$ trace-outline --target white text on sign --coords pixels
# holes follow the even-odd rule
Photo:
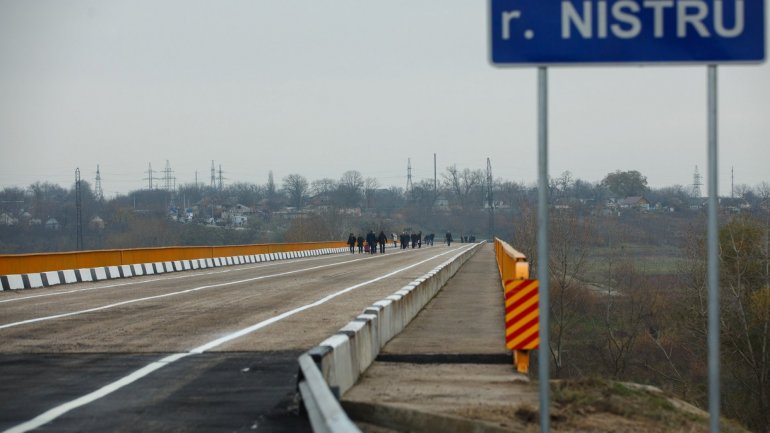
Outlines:
[[[633,39],[648,31],[654,38],[666,38],[666,28],[675,29],[676,38],[686,38],[695,35],[701,38],[735,38],[743,34],[745,27],[745,0],[717,0],[711,3],[700,0],[622,0],[612,1],[602,0],[596,1],[584,0],[580,8],[575,6],[581,2],[561,0],[561,38],[566,40],[575,38],[586,39],[605,39],[613,37],[620,39]],[[526,18],[521,10],[509,10],[501,12],[501,39],[511,40],[512,21]],[[526,40],[536,37],[533,29],[527,29],[524,33]],[[733,10],[725,10],[731,6]]]

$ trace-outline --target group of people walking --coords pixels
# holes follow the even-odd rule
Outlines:
[[[365,253],[375,254],[379,248],[379,253],[385,253],[385,246],[388,239],[382,230],[379,235],[375,235],[373,231],[370,230],[367,234],[365,238],[359,234],[357,237],[351,232],[347,241],[351,253],[355,253],[355,248],[357,247],[359,253]]]
[[[402,232],[399,238],[400,246],[401,244],[401,249],[407,249],[411,243],[411,248],[421,248],[422,242],[422,232],[416,233],[412,233]]]
[[[355,253],[357,248],[358,253],[364,253],[375,254],[378,250],[381,254],[385,253],[388,238],[382,230],[377,236],[371,229],[365,237],[360,234],[357,236],[350,232],[347,242],[350,253]],[[416,248],[421,248],[423,241],[426,245],[433,246],[435,237],[434,233],[422,236],[422,232],[410,233],[405,231],[398,235],[395,233],[391,233],[394,248],[400,244],[401,249]],[[451,233],[447,232],[445,240],[449,247],[453,239]]]

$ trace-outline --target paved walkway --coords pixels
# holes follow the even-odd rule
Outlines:
[[[531,415],[537,405],[537,389],[526,377],[515,372],[510,351],[505,347],[504,330],[504,300],[492,245],[486,245],[475,254],[401,334],[386,344],[380,355],[355,386],[343,396],[343,405],[350,417],[356,421],[364,432],[371,433],[403,431],[422,432],[480,432],[525,431],[524,419]]]

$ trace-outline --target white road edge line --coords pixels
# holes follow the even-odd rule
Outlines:
[[[193,349],[188,352],[169,355],[95,391],[71,401],[60,405],[49,410],[28,421],[6,430],[2,433],[24,433],[40,427],[73,410],[98,400],[178,360],[195,354],[199,354],[230,341],[260,329],[298,313],[320,305],[339,296],[361,287],[384,279],[455,251],[459,251],[455,257],[471,248],[461,248],[448,251],[365,282],[360,283],[341,290],[312,303],[296,308]]]

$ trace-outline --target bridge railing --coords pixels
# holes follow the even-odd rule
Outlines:
[[[518,371],[525,374],[529,372],[529,351],[539,348],[539,313],[538,309],[539,295],[538,281],[529,279],[529,264],[525,255],[513,248],[507,243],[495,237],[494,247],[504,295],[506,347],[512,350],[514,355],[513,362],[516,366]]]
[[[0,255],[0,275],[25,274],[72,269],[91,268],[171,261],[202,259],[210,259],[222,257],[240,256],[309,250],[316,249],[346,247],[346,243],[342,241],[335,242],[315,242],[272,244],[261,244],[230,246],[199,246],[123,249],[27,254]]]
[[[529,264],[525,255],[512,247],[507,243],[495,237],[494,242],[495,253],[502,284],[505,285],[506,281],[529,278]]]

